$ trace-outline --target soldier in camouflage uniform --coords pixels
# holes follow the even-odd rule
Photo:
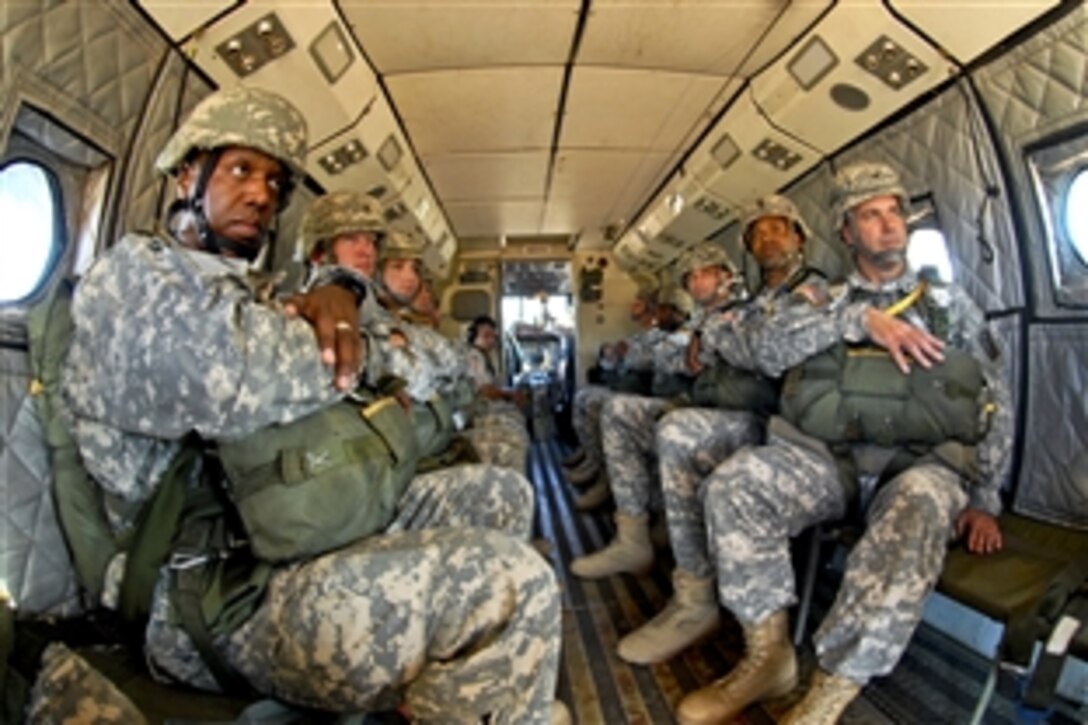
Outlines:
[[[177,131],[156,162],[160,171],[177,175],[178,195],[168,229],[153,236],[129,234],[95,263],[78,286],[73,305],[74,333],[62,385],[72,416],[72,430],[87,469],[104,492],[112,524],[119,532],[129,529],[190,431],[214,441],[247,436],[271,424],[292,421],[334,404],[353,386],[360,358],[358,332],[359,278],[339,267],[319,273],[311,292],[290,299],[293,318],[278,303],[259,300],[247,262],[263,248],[291,181],[304,173],[305,119],[287,100],[265,90],[233,88],[207,97]],[[488,713],[495,722],[548,722],[552,715],[560,636],[558,595],[552,571],[525,542],[531,526],[532,493],[522,485],[493,495],[482,482],[459,481],[440,472],[412,480],[387,531],[312,559],[274,567],[266,589],[247,622],[211,642],[220,659],[259,692],[302,705],[343,712],[360,712],[402,699],[420,722],[475,722]],[[145,643],[147,659],[156,675],[215,690],[217,683],[178,619],[170,564],[163,567],[153,596]],[[110,563],[103,603],[115,607],[126,560],[123,554]]]
[[[388,231],[376,200],[358,192],[338,191],[319,198],[308,210],[301,223],[302,244],[311,262],[331,262],[355,269],[367,279],[370,292],[361,309],[361,326],[367,345],[366,379],[372,387],[388,375],[399,377],[406,382],[405,393],[416,403],[425,404],[436,397],[452,395],[457,382],[467,374],[462,355],[453,344],[431,328],[420,325],[410,315],[410,307],[422,284],[421,265],[423,245],[402,231]],[[507,426],[493,431],[476,429],[464,435],[474,441],[480,460],[524,474],[527,438],[516,438]],[[458,475],[480,475],[492,478],[496,472],[482,468],[458,471]],[[392,286],[384,273],[389,269]]]
[[[685,358],[691,332],[683,328],[691,309],[691,297],[683,289],[674,286],[663,289],[658,297],[659,323],[656,345],[652,352],[654,359],[653,396],[614,394],[604,404],[601,422],[609,484],[617,506],[615,518],[617,532],[613,541],[602,550],[572,561],[571,571],[580,577],[596,578],[620,571],[643,571],[653,562],[653,552],[648,523],[650,510],[661,510],[660,492],[656,486],[656,458],[653,448],[654,426],[658,418],[688,392],[691,377],[687,375]],[[594,488],[575,501],[578,508],[587,508],[586,499],[594,493]]]
[[[704,396],[697,380],[693,401],[698,407],[684,407],[667,413],[656,425],[656,444],[670,540],[676,563],[673,575],[674,594],[663,611],[642,627],[620,640],[618,652],[623,659],[640,665],[664,661],[720,627],[720,617],[711,563],[708,559],[700,484],[716,467],[743,446],[762,443],[768,410],[756,409],[763,401],[732,399],[732,389],[712,389]],[[823,277],[806,267],[802,249],[811,232],[791,202],[784,197],[770,194],[747,209],[740,230],[746,247],[760,265],[762,283],[758,294],[746,303],[730,283],[736,273],[720,247],[708,244],[694,249],[678,262],[676,272],[701,308],[688,359],[692,374],[714,380],[715,368],[729,367],[731,371],[724,383],[733,385],[737,375],[755,368],[746,334],[802,284],[823,289]],[[776,384],[767,378],[754,383],[774,397]]]
[[[498,348],[498,331],[496,321],[487,315],[477,317],[470,325],[467,334],[468,352],[465,358],[469,376],[480,399],[473,418],[475,432],[470,437],[474,444],[487,449],[498,436],[505,441],[511,433],[518,437],[523,449],[520,453],[520,467],[524,468],[530,442],[522,407],[527,402],[524,392],[501,387],[494,358]]]
[[[108,679],[96,670],[83,658],[60,643],[51,643],[41,655],[41,670],[31,691],[26,713],[26,725],[54,725],[58,723],[93,723],[97,725],[144,725],[146,719],[133,703]]]
[[[766,447],[743,449],[718,468],[706,483],[705,505],[710,548],[716,563],[719,599],[743,624],[747,648],[745,657],[728,676],[684,698],[677,713],[682,724],[724,722],[736,716],[750,703],[789,692],[797,681],[795,654],[788,636],[786,610],[795,600],[788,538],[817,523],[843,517],[852,502],[845,485],[859,485],[867,519],[866,531],[849,556],[840,592],[814,638],[820,666],[808,695],[785,716],[788,723],[833,723],[868,680],[893,670],[920,619],[924,601],[940,573],[949,537],[961,533],[973,553],[989,553],[1002,546],[996,518],[1000,508],[999,490],[1009,477],[1013,426],[1008,391],[996,362],[997,351],[980,310],[959,287],[922,285],[906,264],[908,198],[894,170],[871,162],[845,168],[836,175],[832,210],[843,239],[852,251],[856,269],[825,301],[800,295],[751,334],[754,359],[766,373],[775,375],[846,343],[868,343],[884,349],[903,375],[940,374],[950,355],[976,366],[986,381],[965,422],[980,438],[975,455],[954,440],[926,448],[914,459],[890,439],[878,442],[857,437],[844,445],[834,444],[843,472],[825,441],[801,431],[812,430],[813,421],[791,414],[796,426],[779,417],[771,418]],[[783,414],[791,385],[811,386],[816,380],[789,377],[784,385]],[[903,420],[891,420],[888,429],[896,435]],[[996,412],[985,400],[996,400]]]
[[[563,461],[564,470],[569,481],[577,485],[589,484],[597,480],[602,470],[603,458],[600,425],[600,414],[604,403],[612,392],[610,387],[605,385],[588,385],[579,389],[575,395],[572,407],[572,425],[577,436],[580,446],[572,455]],[[631,304],[630,319],[644,329],[619,345],[617,352],[639,344],[638,339],[656,326],[656,307],[654,291],[641,288]]]

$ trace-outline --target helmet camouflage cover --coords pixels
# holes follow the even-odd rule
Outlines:
[[[794,203],[782,195],[770,194],[758,200],[744,210],[742,221],[742,239],[747,247],[749,236],[749,231],[752,225],[759,220],[766,217],[782,217],[792,223],[804,241],[811,238],[811,231],[801,216]]]
[[[414,235],[398,230],[391,230],[381,248],[379,258],[380,263],[390,259],[409,259],[419,261],[423,260],[426,245]]]
[[[909,198],[896,171],[886,164],[871,162],[862,162],[843,168],[835,176],[832,197],[832,206],[833,222],[838,229],[847,223],[847,213],[861,203],[880,196],[894,196],[898,198],[904,215],[909,214]]]
[[[293,176],[304,176],[307,139],[307,124],[305,118],[295,106],[280,95],[260,88],[236,87],[215,92],[201,101],[176,131],[157,158],[155,166],[161,173],[174,174],[192,151],[213,149],[228,146],[238,146],[252,148],[278,160],[288,168]]]
[[[716,266],[726,270],[732,275],[736,275],[736,268],[725,249],[720,245],[710,242],[705,242],[691,248],[679,257],[675,266],[675,277],[681,285],[686,284],[686,278],[693,271],[700,268]]]
[[[300,233],[304,254],[310,256],[319,243],[330,241],[342,235],[363,232],[372,232],[380,237],[386,235],[386,228],[380,204],[373,198],[365,194],[354,191],[343,190],[330,193],[316,199],[307,210],[300,224]]]
[[[694,303],[691,297],[682,287],[675,285],[667,285],[659,291],[657,302],[659,306],[670,306],[687,315],[690,315],[694,307]]]

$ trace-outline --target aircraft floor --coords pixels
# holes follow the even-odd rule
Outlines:
[[[666,663],[650,667],[629,666],[614,654],[618,640],[657,613],[670,595],[671,555],[659,556],[654,570],[646,576],[621,575],[595,581],[580,580],[568,571],[571,559],[600,548],[614,534],[610,507],[588,515],[573,509],[573,488],[562,477],[559,461],[568,450],[553,440],[533,443],[529,472],[538,494],[537,535],[551,542],[551,555],[563,594],[564,649],[558,696],[569,705],[578,725],[654,725],[676,722],[672,712],[683,695],[727,672],[739,658],[743,649],[739,626],[731,619],[717,636]],[[895,672],[870,684],[840,720],[844,724],[927,723],[968,723],[987,671],[987,662],[980,656],[923,623]],[[800,689],[782,699],[748,709],[742,721],[755,725],[768,725],[802,695]],[[982,722],[992,725],[1017,723],[1015,705],[999,688]],[[817,586],[812,622],[816,622],[832,601],[834,581]],[[817,665],[810,646],[800,652],[803,683]],[[1077,720],[1056,712],[1046,722],[1071,724]]]

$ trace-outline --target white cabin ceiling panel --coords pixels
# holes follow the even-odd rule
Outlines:
[[[540,0],[513,2],[506,0],[476,0],[470,3],[439,3],[414,0],[385,0],[377,4],[371,0],[340,0],[339,4],[354,33],[373,64],[382,75],[442,69],[460,69],[512,65],[564,65],[567,59],[578,18],[580,3],[576,0]]]
[[[443,153],[491,151],[520,151],[550,148],[563,73],[562,67],[487,69],[465,71],[444,71],[393,76],[386,79],[390,94],[417,152],[424,156]]]
[[[582,210],[591,207],[598,209],[591,224],[604,224],[621,221],[617,218],[648,193],[648,187],[661,173],[668,154],[598,150],[564,150],[557,156],[549,196],[549,214],[564,215],[561,207],[565,199]]]
[[[670,151],[678,147],[692,130],[700,131],[739,86],[741,82],[711,76],[632,69],[582,67],[574,69],[567,101],[560,145],[567,148],[602,147]]]
[[[1020,0],[1000,3],[993,0],[960,0],[940,3],[933,0],[895,0],[889,4],[900,14],[932,38],[962,63],[969,62],[1006,37],[1059,3],[1054,0]]]
[[[866,7],[855,4],[839,5],[826,16],[810,36],[818,35],[839,62],[805,91],[789,68],[801,51],[788,54],[752,80],[753,94],[757,103],[776,125],[826,153],[830,153],[948,77],[948,63],[931,47],[901,25],[877,2]],[[888,71],[899,73],[901,86],[894,88],[855,62],[882,37],[902,50],[888,51],[892,57],[905,57],[902,52],[908,53],[916,62],[914,72]],[[876,62],[883,62],[882,49],[873,56]]]
[[[801,2],[793,2],[780,13],[770,30],[764,35],[759,44],[738,69],[736,75],[747,79],[775,60],[781,54],[795,47],[795,43],[824,12],[833,5],[832,0],[805,0]]]
[[[674,0],[642,0],[636,3],[629,0],[596,0],[578,53],[578,62],[585,64],[657,69],[730,76],[740,67],[751,49],[788,3],[784,0],[748,0],[742,4],[713,0],[679,3]]]
[[[328,82],[309,51],[310,44],[332,23],[338,21],[332,6],[327,4],[288,4],[275,6],[251,3],[241,7],[214,24],[198,37],[193,48],[193,60],[222,87],[233,87],[243,82],[216,50],[273,10],[295,46],[243,78],[245,85],[261,87],[286,95],[305,115],[309,126],[310,146],[317,146],[354,124],[378,92],[377,82],[366,63],[356,56],[334,83]]]
[[[424,157],[423,162],[438,194],[448,201],[478,200],[492,198],[513,198],[539,196],[544,195],[549,155],[547,151],[542,151],[481,154],[454,154]]]
[[[819,161],[820,155],[814,150],[772,127],[754,104],[749,94],[744,94],[734,103],[685,164],[685,170],[697,189],[702,188],[724,201],[741,206],[782,187]],[[737,150],[736,158],[724,168],[715,157],[715,151],[726,135]],[[797,159],[784,168],[775,164],[773,152],[763,158],[760,149],[776,148],[788,155],[779,160],[784,164]],[[698,198],[684,198],[685,207],[692,207],[698,202]]]
[[[198,2],[180,2],[176,0],[140,0],[140,3],[170,37],[175,41],[183,39],[230,7],[237,3],[233,0],[202,0]]]
[[[485,203],[467,202],[446,203],[446,210],[458,238],[469,236],[493,236],[500,232],[510,235],[538,235],[544,206],[543,199],[526,199],[524,200],[504,200]]]

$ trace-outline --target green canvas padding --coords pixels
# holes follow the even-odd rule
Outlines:
[[[1070,529],[1006,512],[999,519],[1004,537],[1004,545],[1001,551],[985,556],[971,555],[962,545],[949,552],[938,586],[939,590],[952,598],[1005,624],[1006,628],[1002,649],[1004,660],[1027,666],[1034,643],[1038,638],[1045,638],[1072,596],[1083,590],[1088,576],[1088,532]]]

